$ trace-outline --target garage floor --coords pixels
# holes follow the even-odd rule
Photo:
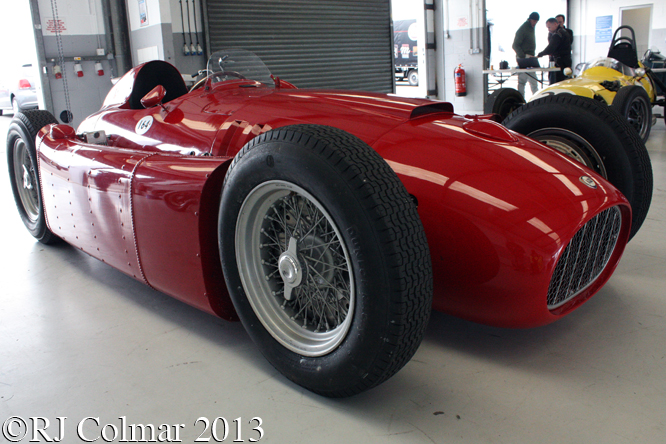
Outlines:
[[[662,118],[654,128],[648,146],[654,167],[655,189],[651,210],[641,231],[629,245],[615,275],[603,289],[578,311],[554,324],[532,330],[507,330],[482,326],[437,313],[433,314],[424,342],[411,362],[391,380],[374,390],[346,400],[330,400],[314,395],[287,381],[264,360],[239,323],[224,322],[155,291],[66,245],[47,247],[33,241],[16,214],[4,163],[0,175],[0,201],[4,210],[0,230],[4,234],[0,286],[0,423],[13,416],[48,418],[51,424],[46,433],[52,438],[59,436],[56,417],[64,417],[64,443],[78,443],[76,427],[83,420],[86,439],[97,439],[104,424],[122,428],[120,416],[129,424],[171,425],[160,428],[163,438],[175,439],[174,424],[183,442],[192,442],[203,432],[203,438],[212,436],[200,416],[212,423],[216,417],[225,417],[231,428],[226,443],[259,438],[251,418],[261,417],[265,443],[448,443],[459,442],[482,443],[657,443],[666,440],[666,128]],[[4,142],[10,117],[0,117],[0,134]],[[112,426],[104,428],[109,442],[120,442],[120,436],[113,440]],[[222,439],[222,420],[216,422]],[[239,417],[240,435],[234,422]]]

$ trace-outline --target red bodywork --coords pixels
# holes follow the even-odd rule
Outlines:
[[[364,140],[388,162],[418,203],[418,210],[428,238],[434,274],[434,308],[466,319],[503,327],[528,327],[547,324],[572,311],[599,290],[614,271],[628,239],[631,209],[622,194],[601,177],[550,149],[484,118],[456,116],[449,104],[370,93],[299,90],[284,81],[275,89],[250,81],[231,81],[194,91],[149,109],[130,109],[129,98],[140,66],[128,73],[110,93],[102,110],[83,121],[77,133],[105,130],[109,146],[86,144],[74,135],[48,125],[38,135],[39,166],[48,225],[53,232],[71,244],[159,290],[225,319],[235,319],[235,313],[227,292],[220,265],[217,238],[217,216],[224,177],[232,157],[251,139],[262,132],[292,124],[309,123],[338,127]],[[622,210],[622,226],[616,249],[602,274],[582,293],[555,311],[547,309],[546,294],[556,262],[573,235],[597,213],[617,204]],[[579,182],[581,176],[593,177],[599,186],[594,190]]]

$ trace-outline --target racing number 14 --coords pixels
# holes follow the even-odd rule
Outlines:
[[[199,417],[194,424],[196,426],[201,422],[204,426],[204,430],[194,442],[209,442],[212,436],[213,442],[224,442],[228,436],[230,427],[228,421],[223,417],[216,417],[211,423],[207,417]],[[259,417],[254,417],[248,421],[251,425],[254,421],[257,425],[251,429],[258,433],[258,438],[249,438],[248,442],[257,442],[263,437],[264,432],[261,426],[263,420]],[[233,420],[236,426],[236,432],[234,442],[244,442],[241,436],[241,417],[240,417]],[[211,436],[206,437],[202,436],[210,429]],[[220,426],[223,430],[219,430]]]

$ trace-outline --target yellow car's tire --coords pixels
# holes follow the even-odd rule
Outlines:
[[[635,85],[621,87],[615,96],[611,105],[618,113],[625,117],[631,126],[634,127],[643,141],[646,142],[650,133],[652,122],[652,110],[650,98],[643,87]]]
[[[632,206],[632,224],[630,238],[636,234],[644,221],[650,206],[653,188],[653,180],[651,162],[644,144],[637,133],[624,118],[611,108],[592,99],[568,94],[559,94],[541,98],[530,102],[515,111],[502,122],[504,126],[541,142],[571,157],[604,177],[623,193]]]

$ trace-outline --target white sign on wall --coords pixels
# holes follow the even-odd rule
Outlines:
[[[62,33],[68,30],[64,19],[59,17],[58,20],[51,18],[46,17],[44,20],[46,25],[45,28],[47,33],[51,34]]]
[[[596,18],[595,39],[595,43],[601,43],[610,42],[612,37],[612,15],[608,15],[606,16],[597,16]]]
[[[146,0],[138,0],[139,8],[139,13],[140,25],[141,27],[148,26],[147,8],[146,4]]]

